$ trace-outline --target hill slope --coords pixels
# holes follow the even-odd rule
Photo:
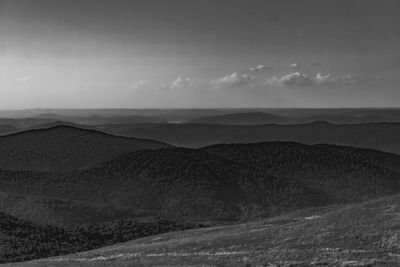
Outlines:
[[[400,262],[398,255],[400,241],[399,237],[400,217],[400,196],[394,196],[353,205],[320,210],[316,209],[286,215],[252,223],[221,227],[185,231],[144,238],[126,243],[77,254],[45,259],[23,263],[18,266],[33,266],[38,267],[55,266],[172,266],[212,265],[233,266],[264,266],[268,265],[289,266],[399,266]]]
[[[162,141],[173,145],[193,148],[216,144],[227,143],[250,143],[274,141],[290,141],[308,144],[315,144],[322,143],[375,149],[395,153],[400,153],[400,124],[396,123],[372,123],[368,124],[340,125],[331,124],[323,122],[314,122],[316,123],[292,125],[274,125],[242,126],[215,125],[195,124],[180,124],[144,125],[141,127],[137,125],[127,126],[117,128],[109,127],[109,131],[118,134]],[[103,130],[108,131],[106,126],[102,126]]]
[[[123,207],[135,209],[156,210],[167,215],[175,215],[179,217],[212,220],[226,220],[233,221],[261,216],[269,216],[298,208],[307,207],[314,204],[321,205],[326,202],[326,196],[297,182],[270,175],[266,172],[257,170],[216,155],[199,150],[173,148],[157,150],[143,150],[124,155],[102,166],[96,168],[59,175],[39,172],[24,172],[0,171],[0,185],[3,191],[15,194],[26,194]]]
[[[300,208],[331,204],[356,202],[393,194],[400,192],[400,156],[378,151],[328,145],[304,145],[295,143],[274,142],[270,143],[239,145],[220,145],[197,150],[178,148],[137,151],[123,155],[99,167],[62,174],[54,174],[42,172],[28,172],[0,171],[0,186],[4,192],[15,194],[26,194],[135,209],[154,210],[169,216],[207,220],[230,221],[245,220],[274,215]]]
[[[170,147],[169,145],[155,141],[115,136],[96,131],[67,126],[58,126],[50,128],[21,132],[0,137],[0,168],[14,170],[32,170],[63,171],[89,167],[109,160],[124,153],[144,149],[156,149]]]
[[[197,227],[196,225],[190,224],[182,224],[166,220],[160,220],[141,222],[129,219],[119,220],[101,224],[90,224],[67,228],[48,225],[40,225],[11,216],[0,212],[0,263],[16,261],[21,261],[71,253],[92,249],[150,235]]]
[[[12,194],[0,192],[0,212],[25,220],[42,225],[48,225],[65,226],[92,223],[103,223],[109,221],[126,218],[134,218],[138,220],[153,218],[157,216],[155,212],[140,210],[135,210],[124,208],[120,208],[109,205],[99,205],[78,201],[70,201],[62,199],[28,195],[26,194]]]
[[[267,143],[243,144],[217,145],[203,148],[205,150],[230,159],[234,161],[272,174],[278,177],[286,177],[300,182],[315,190],[325,193],[340,202],[352,202],[373,199],[385,195],[400,192],[400,156],[373,150],[361,149],[331,145],[306,145],[289,142],[271,142]]]

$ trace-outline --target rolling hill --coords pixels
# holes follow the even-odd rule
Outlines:
[[[400,156],[373,150],[331,145],[306,145],[289,142],[268,142],[266,143],[244,144],[216,145],[203,149],[207,151],[229,159],[247,166],[270,173],[278,177],[284,177],[298,181],[317,191],[322,192],[339,202],[357,202],[372,199],[389,194],[400,192]]]
[[[173,148],[157,150],[142,150],[123,155],[101,166],[95,168],[63,174],[59,174],[40,172],[32,172],[0,171],[0,185],[3,191],[13,194],[26,194],[106,205],[135,209],[153,210],[167,216],[200,220],[234,221],[260,217],[270,216],[294,209],[327,203],[326,196],[295,181],[273,176],[267,173],[201,150]]]
[[[102,126],[102,130],[116,134],[141,138],[148,138],[179,146],[197,148],[205,146],[223,143],[251,143],[275,141],[290,141],[308,144],[317,144],[322,143],[375,149],[395,153],[400,153],[400,124],[396,123],[375,123],[346,125],[339,125],[322,122],[313,122],[315,123],[291,125],[278,125],[272,124],[268,125],[246,126],[191,124],[165,124],[125,125],[122,127],[112,127]]]
[[[148,140],[115,136],[97,131],[67,126],[57,126],[49,128],[25,131],[0,137],[0,169],[20,170],[64,171],[90,167],[112,159],[113,158],[124,153],[144,149],[157,149],[171,146],[160,142]]]
[[[108,205],[136,210],[151,210],[165,216],[207,221],[236,221],[267,217],[302,208],[332,204],[352,203],[394,194],[400,191],[400,156],[393,154],[371,150],[329,145],[308,145],[284,142],[273,142],[256,144],[221,145],[196,149],[172,148],[156,150],[142,150],[125,154],[95,168],[75,171],[61,174],[32,171],[0,171],[0,186],[4,192],[11,194],[30,195],[62,199],[70,201],[81,201],[98,205]]]
[[[269,219],[243,224],[211,228],[181,231],[144,238],[116,245],[82,253],[44,259],[23,263],[19,265],[11,264],[7,266],[32,266],[36,267],[61,266],[71,267],[76,266],[194,266],[202,265],[213,266],[391,266],[399,266],[400,262],[398,251],[400,242],[398,231],[400,224],[399,216],[400,210],[400,195],[393,196],[352,205],[300,211]]]
[[[373,150],[333,145],[308,145],[291,142],[267,142],[252,144],[219,144],[198,149],[176,148],[144,149],[126,153],[92,167],[61,172],[50,172],[34,170],[0,170],[0,262],[20,261],[84,251],[131,240],[136,238],[183,229],[220,225],[219,227],[175,233],[150,238],[86,253],[28,263],[40,266],[74,266],[78,263],[90,266],[121,264],[163,264],[167,262],[184,265],[202,263],[230,265],[234,262],[257,264],[272,262],[283,264],[295,262],[307,265],[309,260],[322,263],[332,261],[334,254],[338,262],[348,260],[361,261],[361,257],[393,263],[397,257],[388,255],[395,252],[397,242],[395,238],[398,194],[400,190],[400,155]],[[38,132],[70,129],[84,134],[109,135],[98,132],[67,127],[58,127]],[[386,198],[361,204],[353,204],[386,196]],[[375,230],[372,234],[365,232]]]

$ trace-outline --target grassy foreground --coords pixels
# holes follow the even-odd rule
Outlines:
[[[173,266],[327,266],[400,266],[400,194],[359,204],[304,210],[265,220],[250,223],[176,232],[144,238],[113,246],[76,254],[44,259],[23,263],[9,264],[9,266],[152,266],[168,265]]]

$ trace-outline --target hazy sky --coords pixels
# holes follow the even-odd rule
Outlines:
[[[95,0],[0,0],[0,109],[44,107],[132,108],[155,107],[297,107],[400,106],[400,0],[368,0],[275,0],[149,0],[109,1]]]

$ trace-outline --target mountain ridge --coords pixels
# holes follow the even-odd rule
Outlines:
[[[4,136],[0,136],[0,146],[3,148],[0,152],[0,168],[14,170],[33,170],[56,171],[65,171],[82,168],[86,168],[106,161],[114,157],[127,152],[143,149],[158,149],[172,146],[162,142],[147,139],[133,138],[114,135],[91,129],[83,129],[77,127],[62,125],[52,127],[43,129],[35,129],[9,134]]]

